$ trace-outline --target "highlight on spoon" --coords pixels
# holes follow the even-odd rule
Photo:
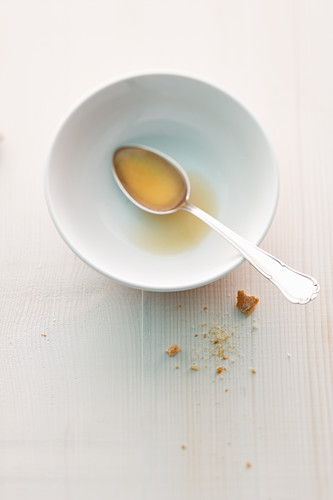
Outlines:
[[[116,180],[119,186],[129,199],[141,208],[152,213],[165,214],[175,212],[185,205],[189,197],[190,189],[190,184],[186,173],[179,165],[166,155],[155,150],[144,146],[132,145],[125,145],[117,149],[113,155],[113,172]]]

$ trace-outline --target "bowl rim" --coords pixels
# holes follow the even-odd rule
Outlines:
[[[203,84],[216,90],[222,93],[242,108],[249,116],[258,128],[266,143],[269,150],[272,161],[275,188],[274,199],[270,216],[267,223],[256,240],[252,241],[255,245],[259,245],[265,237],[270,227],[275,216],[278,204],[280,191],[280,182],[277,158],[270,139],[258,119],[248,107],[233,93],[225,89],[219,84],[213,80],[191,72],[168,69],[146,69],[140,70],[125,72],[105,81],[84,93],[67,109],[54,131],[50,141],[44,167],[43,185],[44,189],[44,195],[49,213],[52,221],[63,240],[72,251],[76,255],[91,268],[108,278],[120,284],[136,289],[144,291],[161,292],[170,292],[183,291],[198,288],[207,285],[216,281],[227,275],[240,265],[246,259],[240,255],[234,258],[229,269],[221,273],[210,279],[203,279],[186,285],[154,287],[118,278],[108,273],[97,265],[86,258],[72,242],[70,238],[63,229],[61,223],[58,218],[51,199],[49,177],[52,155],[59,136],[62,130],[72,115],[87,101],[95,95],[116,84],[125,81],[141,77],[167,76],[185,78]]]

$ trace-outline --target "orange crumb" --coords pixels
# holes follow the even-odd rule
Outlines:
[[[175,368],[178,369],[179,369],[179,366],[177,364]]]
[[[204,359],[204,356],[202,356],[201,359]]]
[[[206,310],[209,308],[206,306],[205,305],[203,309]]]
[[[41,334],[41,336],[46,337],[46,334]]]
[[[180,304],[178,304],[178,308],[182,307],[182,305]]]
[[[206,338],[207,338],[207,333],[204,333],[203,337]]]
[[[228,358],[228,356],[225,356],[223,353],[222,358],[223,360],[227,360]]]
[[[256,373],[257,373],[255,369],[254,368],[250,371],[253,371],[251,372],[255,374]]]
[[[228,388],[227,389],[226,387],[225,392],[228,392]]]
[[[201,325],[203,326],[207,326],[207,323],[205,322]]]
[[[246,463],[246,467],[250,468],[252,465],[253,464],[249,461],[246,461],[245,465]]]
[[[217,373],[221,373],[222,371],[226,371],[227,370],[226,367],[218,367],[217,369]]]
[[[176,344],[174,344],[170,346],[166,351],[166,352],[169,356],[173,356],[177,354],[178,353],[180,349],[178,345]]]
[[[199,366],[195,363],[193,363],[190,367],[191,370],[197,371],[199,370]]]
[[[198,337],[198,336],[197,332],[194,336],[194,337]]]
[[[187,446],[183,445],[180,447],[184,450],[187,448],[185,447]]]
[[[258,297],[246,295],[244,291],[242,290],[238,290],[236,307],[244,314],[248,316],[252,313],[254,309],[257,305],[259,301]]]

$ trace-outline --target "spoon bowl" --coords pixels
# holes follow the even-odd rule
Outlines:
[[[180,209],[188,202],[190,194],[190,180],[185,170],[174,160],[169,156],[155,149],[140,145],[128,145],[117,148],[113,155],[112,162],[112,171],[115,179],[118,185],[125,195],[137,206],[147,212],[158,215],[175,213]],[[136,167],[136,171],[131,170],[132,166]],[[130,183],[131,179],[136,183]]]

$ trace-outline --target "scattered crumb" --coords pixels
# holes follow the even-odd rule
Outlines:
[[[234,357],[240,353],[240,344],[237,332],[238,325],[234,324],[230,324],[230,321],[226,319],[227,314],[217,316],[217,321],[208,324],[206,323],[198,325],[203,329],[198,331],[197,327],[193,326],[193,335],[196,337],[197,332],[199,337],[193,345],[192,359],[190,363],[199,364],[200,360],[207,360],[210,364],[215,365],[213,369],[217,374],[221,374],[221,378],[223,378],[223,370],[231,370],[231,364],[235,361]],[[209,368],[206,365],[200,368]]]
[[[194,337],[198,337],[198,335],[199,334],[195,333]]]
[[[197,371],[199,370],[199,366],[195,363],[193,363],[190,367],[191,370]]]
[[[252,465],[253,464],[249,461],[246,461],[245,463],[246,467],[250,468]]]
[[[231,441],[228,441],[227,444],[230,445],[232,444]]]
[[[292,355],[289,353],[287,353],[287,357],[290,358]]]
[[[180,366],[176,365],[175,369],[179,369],[179,367]]]
[[[253,367],[251,371],[252,371],[252,373],[256,374],[257,373],[255,369]]]
[[[203,309],[206,310],[209,308],[206,306],[205,305]]]
[[[44,334],[41,334],[41,336],[46,337],[48,335]]]
[[[169,356],[173,356],[177,354],[180,350],[179,346],[176,344],[174,344],[170,346],[166,351],[166,352]]]
[[[246,295],[244,291],[242,290],[238,290],[236,307],[244,314],[248,316],[252,313],[254,309],[257,305],[259,301],[258,297]]]
[[[183,444],[181,447],[181,449],[185,450],[186,448],[187,447]]]
[[[183,306],[180,304],[178,304],[178,308],[181,308]]]
[[[228,388],[225,388],[225,392],[228,392]]]

